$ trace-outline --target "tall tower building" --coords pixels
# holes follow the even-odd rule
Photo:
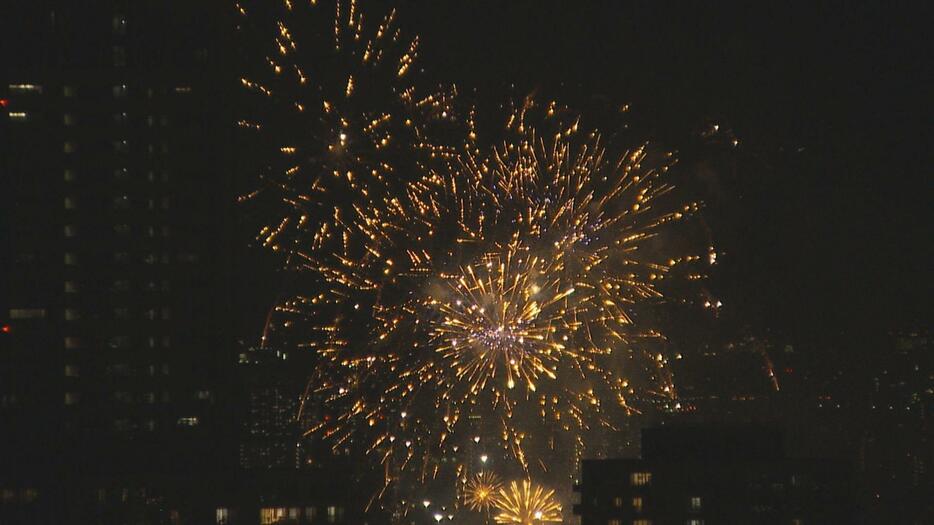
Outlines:
[[[177,517],[180,511],[161,487],[212,469],[224,452],[213,444],[222,424],[216,407],[219,372],[233,352],[227,336],[230,227],[233,199],[227,148],[232,134],[227,102],[230,83],[223,69],[219,34],[228,26],[223,18],[229,7],[220,2],[110,0],[87,3],[61,0],[19,6],[3,21],[4,70],[0,74],[0,155],[3,256],[0,284],[0,431],[0,522],[44,523],[68,517],[92,517],[102,523],[123,519],[108,515],[123,505],[126,517],[145,513]]]

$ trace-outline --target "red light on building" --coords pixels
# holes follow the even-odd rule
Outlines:
[[[1,329],[0,327],[0,331],[2,331],[2,333],[9,333],[11,332],[11,328],[10,325],[3,325]]]
[[[9,100],[7,99],[0,99],[0,107],[7,107],[9,103]]]

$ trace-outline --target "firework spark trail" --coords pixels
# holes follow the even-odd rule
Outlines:
[[[675,395],[665,357],[642,344],[662,336],[642,321],[641,313],[663,301],[666,281],[700,277],[699,255],[666,251],[657,238],[700,209],[697,203],[680,201],[664,178],[674,159],[643,144],[628,150],[605,144],[598,132],[585,129],[578,116],[554,102],[520,101],[509,114],[498,146],[480,146],[473,110],[459,111],[451,88],[423,96],[411,77],[419,40],[402,40],[391,13],[370,33],[355,2],[338,3],[325,38],[291,21],[300,9],[320,14],[316,7],[286,3],[275,25],[275,44],[262,81],[244,77],[243,86],[289,112],[262,122],[244,121],[276,148],[263,196],[274,194],[281,210],[258,234],[260,243],[287,254],[290,267],[309,277],[314,294],[296,294],[276,307],[276,316],[318,360],[302,407],[316,406],[329,417],[312,416],[307,433],[328,439],[335,449],[357,447],[384,463],[387,483],[407,475],[422,480],[438,477],[444,466],[438,458],[453,457],[458,477],[470,472],[463,455],[472,443],[500,450],[526,475],[544,463],[530,460],[527,450],[550,450],[556,441],[570,443],[569,456],[579,456],[592,430],[611,427],[644,404]],[[549,497],[540,489],[512,484],[502,498]]]
[[[477,473],[467,481],[464,497],[465,503],[469,509],[485,513],[494,508],[499,492],[503,488],[502,481],[495,473],[487,471],[482,471]]]
[[[513,525],[529,525],[558,522],[562,521],[561,513],[562,507],[554,498],[554,491],[546,489],[527,480],[510,482],[508,487],[500,489],[494,501],[494,505],[498,512],[494,517],[495,523]]]

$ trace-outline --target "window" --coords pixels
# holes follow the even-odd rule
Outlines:
[[[126,57],[127,59],[126,49],[122,46],[113,46],[113,65],[116,67],[126,67]]]
[[[64,338],[64,347],[67,349],[75,349],[81,347],[80,338],[73,336],[68,336]]]
[[[126,97],[127,93],[127,85],[116,85],[112,87],[113,98],[122,98]]]
[[[186,94],[191,92],[191,87],[189,86],[179,86],[174,88],[175,93]]]
[[[118,140],[112,142],[113,149],[115,153],[125,153],[129,151],[128,141],[124,140]]]
[[[46,309],[30,308],[17,308],[9,310],[9,319],[41,319],[46,317]]]
[[[67,377],[79,377],[79,369],[77,365],[66,364],[64,370],[64,375]]]
[[[286,516],[286,508],[260,508],[260,525],[272,525],[285,518]]]
[[[118,224],[113,227],[115,233],[119,235],[126,235],[130,233],[130,226],[127,224]]]
[[[74,405],[78,403],[80,397],[78,393],[74,392],[66,392],[64,396],[64,405]]]
[[[128,292],[130,289],[130,281],[123,279],[113,281],[111,288],[111,291],[116,292]]]
[[[74,281],[66,281],[64,284],[64,289],[65,293],[77,293],[78,291],[78,287],[76,282]]]
[[[113,30],[113,34],[117,36],[126,36],[127,21],[125,16],[121,14],[116,14],[118,15],[114,15],[112,23]]]
[[[216,517],[216,525],[227,525],[229,522],[229,512],[227,508],[217,508],[215,513]]]
[[[130,319],[130,312],[128,308],[124,307],[119,307],[114,309],[114,318],[118,320],[126,320]]]
[[[76,93],[76,90],[74,86],[69,86],[67,85],[63,87],[63,96],[66,98],[71,98],[75,97]]]
[[[124,210],[130,208],[130,198],[126,195],[122,195],[113,198],[113,205],[114,209]]]
[[[108,347],[112,349],[124,349],[129,347],[130,343],[130,338],[127,336],[111,336],[108,341]]]
[[[66,308],[64,314],[65,320],[71,321],[78,320],[81,318],[80,312],[74,308]]]
[[[640,513],[643,511],[644,502],[642,497],[633,497],[632,502],[632,507],[635,513]]]
[[[63,124],[66,126],[74,126],[76,121],[74,115],[65,113],[63,116]]]
[[[804,521],[801,519],[796,518],[792,520],[792,525],[803,525]]]
[[[125,252],[115,252],[114,255],[114,262],[120,264],[126,264],[130,262],[130,257],[129,253]]]
[[[66,210],[73,210],[77,208],[77,198],[70,196],[64,198],[63,205]]]
[[[63,177],[65,182],[74,182],[76,179],[76,175],[73,169],[66,169],[65,168]]]
[[[43,90],[41,85],[38,85],[25,83],[23,84],[9,84],[9,88],[10,92],[20,94],[25,94],[30,93],[37,94],[41,94]]]
[[[637,519],[632,522],[633,524],[634,525],[652,525],[652,521],[648,519]]]
[[[67,265],[72,266],[77,264],[77,256],[73,253],[65,253],[64,256],[64,264]]]
[[[690,498],[690,511],[700,511],[702,508],[702,498],[698,496],[694,496]]]
[[[125,180],[128,176],[128,172],[127,168],[116,168],[113,172],[114,180]]]
[[[706,522],[702,519],[690,519],[685,523],[688,525],[704,525],[705,523]]]
[[[77,229],[75,225],[65,225],[64,228],[64,236],[67,238],[72,238],[76,236],[77,234]]]
[[[66,141],[63,145],[63,152],[66,153],[74,153],[76,150],[76,145],[71,141]]]
[[[622,521],[619,519],[610,519],[607,523],[607,525],[622,525]]]
[[[125,111],[120,113],[115,113],[113,116],[113,120],[115,124],[122,125],[128,123],[128,115]]]
[[[623,504],[623,498],[618,496],[613,498],[613,506],[617,508],[621,508]]]
[[[633,472],[630,476],[631,486],[644,486],[650,484],[652,476],[652,474],[648,472]]]
[[[28,116],[26,112],[9,112],[9,116],[11,120],[16,121],[24,121],[28,120]]]

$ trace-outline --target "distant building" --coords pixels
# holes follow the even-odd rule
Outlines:
[[[581,518],[581,525],[669,525],[778,524],[790,525],[851,523],[856,514],[849,469],[845,464],[836,461],[789,458],[785,456],[779,433],[758,427],[723,427],[671,426],[643,430],[641,459],[585,460],[582,465],[581,480],[576,489],[580,494],[580,503],[574,506],[574,512]]]

